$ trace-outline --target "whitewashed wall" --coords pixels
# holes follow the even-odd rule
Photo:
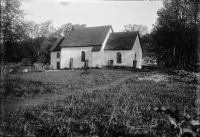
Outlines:
[[[104,49],[108,39],[111,33],[113,32],[112,29],[110,29],[107,35],[106,36],[106,37],[103,43],[100,51],[98,52],[93,52],[93,62],[92,67],[96,67],[98,64],[98,68],[99,66],[101,69],[102,65],[106,65],[104,63]]]
[[[113,65],[116,66],[131,66],[133,65],[134,53],[132,50],[105,50],[104,55],[104,64],[107,65],[108,65],[108,61],[113,60]],[[117,63],[117,60],[116,55],[119,51],[120,52],[122,56],[122,60],[121,63]]]
[[[137,60],[136,58],[137,62],[137,68],[142,68],[142,50],[139,40],[138,35],[134,44],[133,50],[137,55]]]
[[[84,66],[84,62],[81,62],[81,52],[84,51],[85,51],[85,59],[87,59],[89,60],[89,64],[87,64],[91,67],[95,67],[98,66],[98,67],[102,67],[102,63],[104,59],[103,56],[104,52],[103,48],[104,48],[107,41],[109,37],[112,30],[110,29],[102,45],[102,47],[100,51],[98,52],[93,52],[91,51],[93,47],[70,47],[72,48],[67,47],[63,47],[61,51],[61,59],[62,57],[61,64],[61,68],[69,68],[70,60],[70,58],[73,58],[73,67],[76,68],[82,68]]]
[[[59,52],[51,52],[50,55],[50,60],[51,58],[50,64],[51,62],[50,67],[54,66],[53,67],[53,69],[57,69],[57,62],[60,62],[62,60],[59,58],[57,58],[57,53]]]
[[[110,29],[107,35],[100,51],[98,52],[91,52],[91,51],[93,47],[63,47],[61,50],[61,56],[60,56],[62,60],[58,59],[57,56],[57,52],[51,52],[51,67],[53,64],[53,68],[56,69],[57,67],[57,62],[60,61],[60,68],[69,68],[70,60],[70,58],[73,58],[73,67],[76,68],[81,68],[84,66],[84,62],[81,62],[81,52],[84,51],[85,51],[85,59],[87,59],[89,60],[89,64],[87,64],[91,67],[97,67],[95,66],[102,67],[103,65],[107,65],[109,60],[113,60],[114,62],[113,66],[114,65],[119,65],[119,66],[123,65],[128,66],[133,66],[133,61],[135,57],[135,52],[137,55],[137,68],[141,68],[142,60],[142,50],[139,42],[139,38],[137,37],[134,45],[132,50],[104,50],[105,45],[110,35],[111,32],[112,34],[112,30]],[[117,63],[116,60],[116,56],[117,52],[121,52],[122,56],[122,63]]]
[[[96,66],[101,67],[100,53],[101,52],[92,52],[92,61],[93,59],[92,63],[92,67],[98,67]]]
[[[135,52],[137,56],[136,61],[137,59],[137,68],[141,68],[142,58],[142,51],[139,41],[138,37],[137,37],[133,47],[132,50],[105,50],[104,53],[104,64],[107,65],[109,60],[113,60],[113,65],[118,66],[128,66],[132,67],[133,65],[133,61],[135,58]],[[122,63],[117,63],[117,60],[116,55],[119,51],[122,55]]]
[[[91,53],[92,47],[63,47],[61,51],[61,59],[62,57],[61,64],[61,68],[69,68],[70,60],[70,58],[73,58],[73,67],[76,68],[82,68],[84,66],[84,62],[81,62],[81,52],[84,51],[85,53],[85,59],[88,59],[89,60],[89,64],[87,65],[91,66],[92,64],[92,51]]]

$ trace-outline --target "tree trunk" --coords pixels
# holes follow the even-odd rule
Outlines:
[[[195,24],[194,28],[196,32],[196,38],[197,42],[196,40],[195,53],[195,60],[194,58],[195,63],[194,61],[195,65],[199,66],[197,65],[199,65],[200,61],[200,28],[199,30],[200,25],[200,21],[198,19],[198,14],[200,14],[199,11],[200,13],[200,0],[197,0],[194,2],[195,6],[194,4],[195,10],[195,15],[194,13],[195,19]],[[198,70],[198,67],[196,68],[197,70],[195,71],[199,71],[200,71],[200,70]]]

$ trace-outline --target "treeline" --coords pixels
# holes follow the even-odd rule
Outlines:
[[[134,24],[133,25],[129,24],[125,25],[123,31],[140,31],[141,38],[145,51],[146,55],[151,55],[157,58],[158,63],[164,62],[166,67],[179,68],[189,69],[192,67],[197,66],[200,60],[200,0],[175,0],[171,1],[163,1],[163,7],[157,13],[158,17],[152,31],[148,34],[148,30],[147,26],[145,26]],[[31,64],[38,61],[44,63],[49,63],[50,59],[49,50],[52,45],[56,40],[59,36],[65,36],[70,30],[73,26],[75,29],[78,28],[86,27],[86,24],[73,24],[69,23],[63,25],[58,28],[54,28],[51,20],[38,24],[32,21],[28,21],[24,19],[24,12],[18,8],[21,6],[21,0],[1,0],[1,21],[0,25],[1,31],[0,30],[1,38],[1,63],[8,62],[13,62],[17,63],[22,61],[23,59],[28,60]]]
[[[54,28],[53,25],[53,21],[49,20],[43,23],[38,24],[32,21],[28,21],[24,19],[24,11],[20,10],[21,1],[19,0],[2,0],[1,3],[1,59],[1,63],[4,64],[10,62],[14,63],[18,63],[22,61],[27,63],[28,62],[31,64],[37,62],[46,63],[44,64],[49,63],[50,59],[50,55],[49,50],[58,37],[64,36],[69,32],[73,25],[74,29],[86,27],[86,24],[73,24],[69,23],[62,25],[58,28]]]
[[[199,33],[200,29],[200,0],[189,1],[191,0],[174,0],[172,1],[164,1],[163,4],[164,7],[160,9],[157,13],[158,17],[153,29],[151,33],[152,41],[152,45],[149,51],[155,54],[159,62],[165,62],[166,67],[180,68],[189,69],[194,66],[198,64],[199,60],[200,48],[200,37]]]
[[[165,65],[166,67],[178,69],[196,69],[200,62],[200,4],[200,0],[173,0],[171,1],[163,1],[163,8],[159,9],[157,13],[158,17],[156,22],[153,27],[150,33],[147,32],[147,27],[142,25],[128,24],[124,26],[124,31],[136,31],[134,30],[140,31],[141,41],[143,46],[143,50],[144,56],[148,56],[157,58],[157,62]]]

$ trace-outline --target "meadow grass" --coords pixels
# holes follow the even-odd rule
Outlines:
[[[71,90],[82,89],[93,88],[97,86],[101,86],[107,84],[108,84],[114,81],[132,74],[132,72],[128,71],[118,71],[102,70],[98,70],[98,74],[84,74],[84,70],[77,70],[75,71],[71,71],[49,72],[40,72],[22,73],[11,75],[13,74],[4,75],[2,79],[3,79],[1,87],[1,90],[0,95],[4,96],[4,99],[8,99],[13,98],[15,99],[21,97],[31,97],[38,94],[43,93],[58,93],[58,92],[66,90],[66,91]]]
[[[167,81],[153,82],[155,81],[147,80],[139,81],[137,77],[130,78],[132,79],[124,81],[118,85],[112,86],[106,89],[100,90],[96,90],[91,93],[74,94],[66,97],[65,99],[56,101],[48,104],[42,104],[42,105],[29,108],[22,108],[15,112],[10,113],[4,120],[2,124],[3,131],[5,135],[32,136],[50,136],[48,137],[58,136],[62,137],[67,136],[106,136],[110,137],[123,136],[157,136],[170,137],[175,136],[179,132],[172,130],[166,116],[155,112],[153,109],[158,106],[164,106],[173,109],[178,109],[181,114],[187,114],[193,117],[197,117],[196,105],[195,102],[197,98],[197,94],[196,93],[197,89],[195,84],[181,82]]]

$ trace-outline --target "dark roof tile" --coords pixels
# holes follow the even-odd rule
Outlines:
[[[109,30],[112,29],[111,25],[107,26],[91,27],[79,29],[75,30],[73,30],[70,32],[69,33],[64,40],[61,45],[61,47],[70,47],[79,46],[77,47],[83,46],[87,46],[102,45],[107,35]]]
[[[132,49],[134,44],[137,37],[138,35],[139,37],[139,32],[137,31],[133,31],[135,32],[123,32],[111,33],[109,38],[105,46],[104,50],[130,50]]]

